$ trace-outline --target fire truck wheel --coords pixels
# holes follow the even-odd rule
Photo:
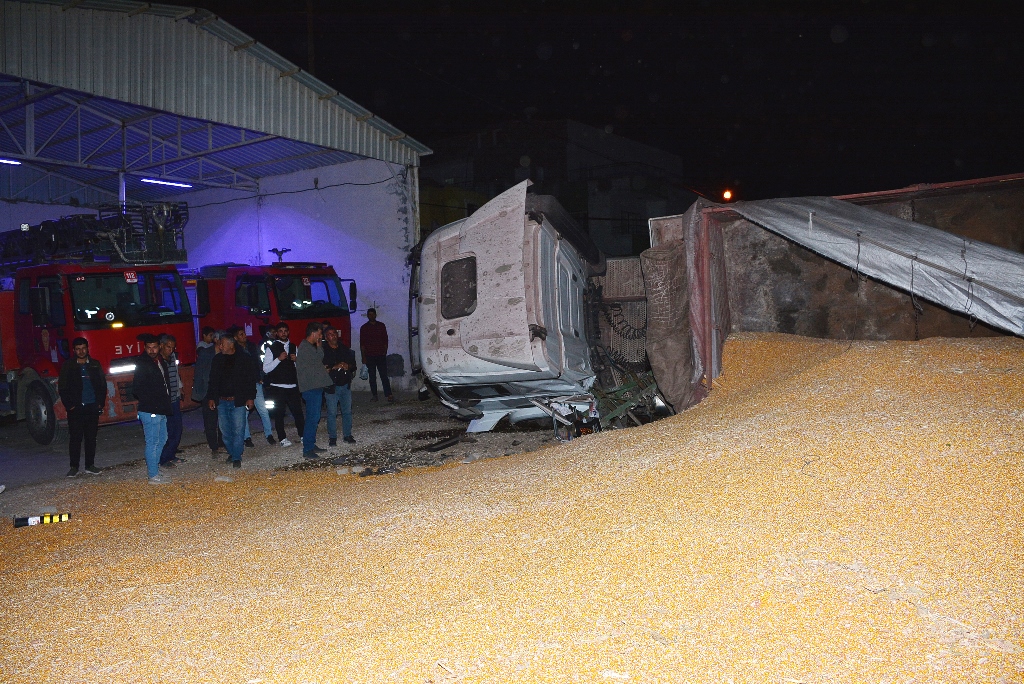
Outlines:
[[[67,440],[67,428],[58,421],[54,412],[53,401],[47,388],[40,382],[36,381],[29,385],[26,396],[26,421],[30,434],[38,443],[46,445]]]

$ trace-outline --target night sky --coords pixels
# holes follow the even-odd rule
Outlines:
[[[861,192],[1024,171],[1024,3],[910,2],[884,1],[740,3],[586,2],[379,2],[207,0],[201,4],[302,67],[309,67],[309,6],[312,10],[314,74],[428,146],[449,136],[476,131],[512,118],[573,119],[676,153],[683,159],[683,184],[715,199],[726,186],[737,191],[737,199]]]

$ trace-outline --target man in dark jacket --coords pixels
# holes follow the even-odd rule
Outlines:
[[[181,410],[182,384],[178,370],[178,357],[176,353],[176,338],[169,334],[164,334],[158,337],[160,354],[167,366],[168,376],[168,384],[172,409],[167,421],[167,440],[161,452],[159,467],[164,468],[173,468],[178,463],[184,463],[185,459],[177,456],[177,451],[182,437],[183,425]]]
[[[215,331],[212,327],[204,326],[201,332],[201,340],[197,346],[193,385],[191,399],[201,405],[204,427],[204,432],[213,458],[217,458],[219,445],[223,444],[220,439],[218,428],[218,417],[216,409],[212,409],[207,405],[206,398],[212,364],[216,351],[213,341]]]
[[[167,419],[172,411],[167,365],[159,352],[158,338],[151,334],[145,333],[137,337],[145,346],[144,353],[135,358],[135,366],[132,391],[137,401],[138,416],[144,428],[146,447],[145,453],[149,483],[156,485],[170,483],[170,479],[159,472],[159,460],[163,447],[167,440]]]
[[[106,405],[107,390],[106,379],[99,362],[90,357],[88,340],[78,337],[73,340],[72,346],[74,357],[66,361],[61,368],[58,383],[58,391],[68,415],[70,469],[66,477],[76,477],[79,472],[82,441],[85,445],[85,472],[96,476],[101,472],[94,464],[99,416]]]
[[[264,428],[264,435],[268,443],[272,445],[277,443],[272,434],[271,420],[266,406],[263,385],[262,354],[256,344],[247,337],[245,329],[238,326],[233,326],[226,331],[236,340],[238,350],[247,353],[258,362],[258,378],[254,406]],[[252,448],[256,445],[252,442],[249,421],[245,420],[244,440],[245,446]]]
[[[228,460],[236,468],[241,468],[241,457],[244,446],[244,426],[248,413],[254,406],[258,376],[258,367],[254,359],[244,352],[239,352],[234,338],[221,330],[215,334],[219,353],[214,357],[206,400],[208,407],[217,407],[220,426],[228,453]]]
[[[339,407],[342,415],[342,423],[344,442],[354,444],[355,440],[352,434],[351,383],[356,365],[355,352],[340,340],[337,329],[326,326],[324,333],[323,362],[334,384],[325,390],[325,401],[327,412],[327,423],[329,439],[329,446],[337,446],[337,415]]]
[[[386,398],[390,402],[395,402],[388,376],[386,361],[389,343],[387,331],[385,324],[377,320],[375,308],[367,308],[366,315],[369,321],[360,327],[360,344],[362,363],[368,368],[371,393],[371,401],[377,401],[377,374],[380,374],[382,388]]]

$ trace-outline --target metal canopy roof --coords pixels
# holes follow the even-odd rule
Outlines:
[[[225,187],[254,191],[260,178],[370,157],[413,166],[430,150],[205,10],[119,0],[0,0],[0,157],[24,162],[21,166],[0,164],[0,197],[36,201],[91,204],[117,199],[120,172],[124,172],[129,199],[147,200],[172,194],[176,188],[141,183],[141,178],[175,181],[199,187]]]

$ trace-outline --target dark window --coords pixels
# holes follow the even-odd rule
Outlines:
[[[238,279],[236,287],[235,306],[251,310],[256,314],[270,314],[270,309],[268,288],[264,277],[249,277]],[[250,305],[250,292],[252,292],[253,301]]]
[[[441,314],[446,319],[454,319],[470,315],[475,311],[477,300],[477,288],[476,257],[468,257],[450,262],[444,265],[441,272]]]
[[[302,276],[276,276],[274,282],[279,314],[282,319],[317,318],[343,316],[349,313],[348,304],[339,277],[324,275]]]
[[[139,274],[139,288],[143,306],[152,307],[158,316],[172,316],[191,315],[191,309],[182,287],[178,274],[144,272]]]
[[[50,319],[50,325],[63,326],[66,322],[61,284],[61,277],[53,277],[39,278],[36,286],[49,289]]]
[[[31,305],[30,294],[31,282],[28,277],[19,280],[19,313],[23,314],[27,314],[31,313]]]
[[[131,283],[123,272],[99,274],[83,274],[69,277],[75,321],[77,329],[99,329],[118,323],[129,326],[137,326],[179,322],[191,320],[191,309],[179,275],[173,272],[142,272],[135,275]]]

